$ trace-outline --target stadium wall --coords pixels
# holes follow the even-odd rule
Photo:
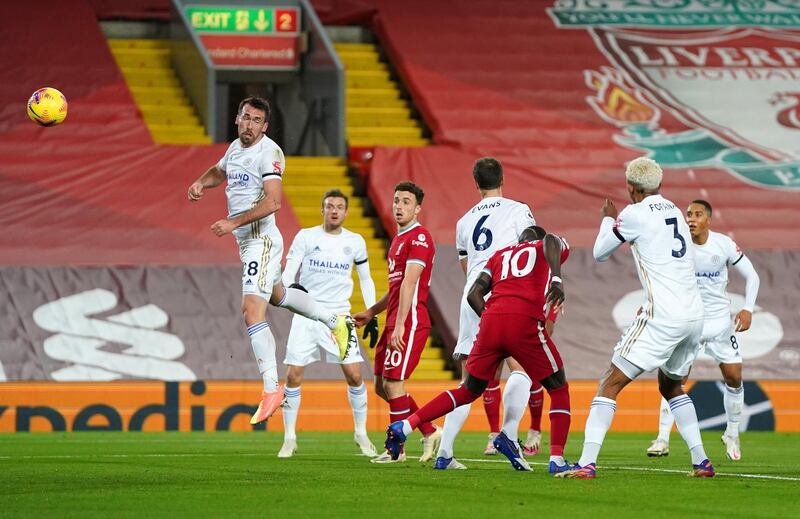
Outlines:
[[[110,383],[11,382],[0,385],[0,432],[93,431],[217,431],[282,430],[282,420],[278,417],[265,425],[249,426],[249,418],[256,408],[252,397],[262,389],[259,381],[204,381],[180,382],[127,381]],[[757,383],[746,383],[745,395],[746,403],[742,423],[743,430],[773,430],[783,432],[800,432],[800,381],[762,381]],[[352,412],[347,400],[345,382],[308,381],[303,384],[303,408],[298,419],[298,431],[352,431]],[[620,395],[612,431],[653,431],[657,427],[660,398],[655,381],[636,381]],[[714,382],[689,383],[689,393],[693,397],[702,429],[722,429],[725,422],[721,391]],[[570,385],[573,429],[580,428],[585,421],[596,386],[595,381],[572,381]],[[374,433],[385,430],[389,407],[370,390],[367,428]],[[454,382],[412,382],[407,385],[420,404],[428,401],[441,391],[452,387]],[[481,406],[474,405],[464,431],[486,431],[486,420]],[[543,430],[550,430],[547,418],[542,420]],[[546,396],[545,409],[550,406]]]

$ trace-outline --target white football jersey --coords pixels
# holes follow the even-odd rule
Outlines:
[[[471,286],[487,262],[496,251],[518,242],[519,236],[524,229],[536,223],[530,208],[526,204],[502,197],[489,197],[483,199],[467,212],[458,222],[456,228],[456,245],[460,259],[467,257],[467,289]]]
[[[281,179],[285,166],[284,154],[278,145],[264,135],[257,144],[244,148],[238,138],[232,143],[218,164],[219,168],[226,172],[227,181],[226,194],[228,205],[228,218],[234,217],[251,209],[264,197],[264,180]],[[279,234],[273,213],[264,218],[238,228],[233,231],[237,239],[259,238],[265,236],[275,236]]]
[[[728,283],[728,267],[734,265],[740,261],[744,255],[734,241],[726,235],[710,231],[706,243],[702,245],[692,244],[695,252],[695,273],[701,296],[703,301],[706,319],[730,316],[730,301],[728,297],[726,288]]]
[[[682,211],[660,194],[649,196],[640,202],[629,205],[619,214],[612,231],[619,239],[630,243],[639,278],[645,293],[643,307],[646,317],[674,321],[692,321],[704,318],[703,305],[695,277],[694,252],[690,232]]]
[[[367,247],[364,238],[358,234],[343,228],[340,234],[326,233],[321,225],[300,230],[295,237],[287,255],[287,264],[292,260],[300,265],[298,282],[306,289],[312,297],[328,308],[341,312],[349,312],[354,283],[352,277],[353,266],[368,261]],[[285,287],[296,281],[293,279],[287,279],[285,274],[283,281]]]

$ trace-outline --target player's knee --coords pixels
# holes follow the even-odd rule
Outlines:
[[[347,384],[352,387],[360,387],[363,381],[360,373],[345,370],[344,373],[345,379]]]
[[[303,378],[302,374],[295,372],[291,371],[287,371],[287,380],[286,385],[289,387],[295,388],[300,386],[302,382]]]
[[[725,384],[729,387],[733,388],[737,388],[741,387],[742,383],[742,379],[741,375],[727,375],[723,377]]]
[[[477,396],[481,395],[486,389],[488,385],[488,381],[487,381],[474,377],[468,373],[467,374],[464,383],[464,387],[471,393]]]
[[[684,393],[683,391],[680,380],[676,380],[669,377],[662,371],[659,371],[658,376],[658,383],[659,391],[666,400],[669,400]]]

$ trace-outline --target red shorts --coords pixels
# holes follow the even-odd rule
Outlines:
[[[376,347],[376,352],[374,360],[374,374],[387,379],[402,380],[408,380],[418,364],[429,335],[430,327],[418,328],[411,335],[411,329],[407,326],[404,336],[405,348],[401,351],[388,349],[389,340],[393,332],[393,328],[386,327]]]
[[[543,322],[529,316],[521,315],[500,315],[488,314],[481,317],[479,332],[465,368],[473,377],[487,381],[493,380],[498,365],[507,357],[512,357],[519,362],[532,380],[539,381],[551,375],[563,367],[562,359],[557,349],[545,330]]]

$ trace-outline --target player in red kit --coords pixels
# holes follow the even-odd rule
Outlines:
[[[481,317],[479,333],[466,366],[467,375],[464,382],[458,388],[443,392],[407,419],[393,422],[387,430],[386,448],[392,456],[399,455],[408,434],[421,423],[428,422],[478,398],[484,391],[500,363],[507,357],[512,357],[520,363],[527,374],[547,390],[551,400],[551,458],[549,472],[553,474],[573,468],[562,458],[570,423],[570,403],[568,385],[560,356],[545,327],[548,306],[561,306],[564,300],[563,284],[560,275],[560,268],[568,253],[563,240],[549,233],[541,240],[537,240],[543,231],[535,226],[523,230],[519,244],[502,249],[494,254],[472,286],[468,295],[468,303]],[[504,428],[494,441],[495,448],[508,457],[516,470],[531,470]],[[483,297],[491,291],[491,297],[485,303]]]
[[[424,194],[421,188],[410,182],[403,182],[394,187],[393,210],[398,229],[387,254],[389,285],[389,290],[374,306],[352,317],[358,327],[370,324],[377,314],[387,310],[386,326],[377,346],[374,362],[375,385],[376,393],[390,405],[390,421],[402,420],[419,409],[415,401],[405,390],[404,383],[411,375],[419,362],[428,337],[431,325],[427,309],[427,301],[435,252],[432,236],[417,220]],[[442,433],[430,422],[419,422],[418,427],[423,434],[423,454],[419,461],[429,461],[438,448]],[[388,463],[406,460],[405,453],[399,449],[392,457],[387,451],[370,461],[376,463]]]

